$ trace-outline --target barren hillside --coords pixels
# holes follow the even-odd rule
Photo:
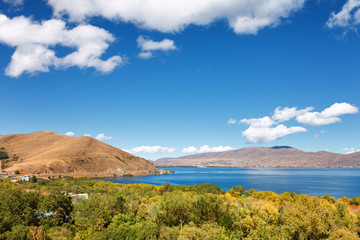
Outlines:
[[[0,135],[0,146],[8,155],[10,161],[7,161],[5,171],[10,172],[16,170],[22,171],[25,174],[36,174],[80,176],[88,177],[99,176],[120,176],[126,174],[148,174],[153,173],[156,169],[153,164],[146,160],[135,156],[97,140],[87,136],[75,137],[69,137],[65,135],[60,135],[47,130],[28,134]]]

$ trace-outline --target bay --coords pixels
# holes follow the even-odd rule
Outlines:
[[[175,171],[175,174],[161,175],[155,175],[113,178],[104,178],[103,180],[119,183],[144,183],[156,185],[161,185],[168,183],[175,185],[188,185],[204,183],[216,184],[225,191],[229,190],[232,186],[237,185],[243,186],[248,190],[253,188],[259,191],[272,191],[277,193],[290,192],[301,193],[320,196],[327,194],[336,198],[345,196],[351,198],[360,196],[360,169],[353,169],[331,168],[322,169],[316,168],[163,168],[161,169]]]

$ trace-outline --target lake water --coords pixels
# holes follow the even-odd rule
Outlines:
[[[352,198],[356,196],[360,196],[360,169],[312,169],[266,168],[162,168],[162,169],[175,171],[175,174],[161,175],[157,175],[104,179],[105,180],[120,183],[146,183],[156,185],[161,185],[167,183],[174,185],[188,185],[204,183],[209,183],[218,185],[222,189],[227,191],[234,185],[240,185],[248,189],[254,188],[260,191],[272,191],[278,193],[288,192],[303,193],[311,195],[316,195],[320,196],[326,194],[339,198],[345,196]]]

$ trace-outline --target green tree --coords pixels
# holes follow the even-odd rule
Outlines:
[[[40,221],[42,225],[50,226],[60,226],[65,223],[70,221],[72,216],[71,215],[73,208],[72,202],[70,197],[66,193],[59,191],[54,191],[49,194],[45,196],[41,199],[39,210],[40,214]]]
[[[197,224],[201,224],[204,222],[219,222],[220,219],[222,215],[221,208],[221,204],[220,200],[217,196],[213,195],[206,194],[202,194],[197,197],[195,201],[193,201],[192,206],[191,213],[192,211],[192,220]]]
[[[100,231],[107,227],[110,223],[113,216],[122,212],[123,208],[124,200],[121,196],[101,195],[95,194],[90,196],[90,198],[82,200],[77,204],[75,206],[75,222],[76,226],[83,230]]]
[[[234,186],[228,191],[232,196],[237,197],[239,197],[244,193],[245,189],[243,186]]]
[[[138,217],[131,213],[127,214],[120,214],[114,217],[113,221],[107,230],[107,239],[133,239],[135,240],[140,239],[158,239],[160,234],[160,230],[159,226],[155,223],[151,221],[142,219]]]
[[[12,240],[26,240],[28,239],[27,236],[29,230],[28,227],[27,227],[23,225],[17,225],[12,228],[11,231],[6,232],[3,239]],[[3,238],[1,237],[0,237],[1,240]]]
[[[35,175],[33,175],[30,179],[30,183],[36,183],[37,181],[37,179]]]
[[[21,224],[28,225],[26,226],[37,224],[38,221],[37,216],[37,208],[39,200],[39,194],[35,193],[31,193],[24,192],[18,189],[2,189],[0,192],[0,231],[9,231],[14,226]]]
[[[173,192],[168,194],[164,197],[160,203],[160,210],[158,214],[158,220],[162,223],[168,226],[180,226],[180,229],[186,223],[188,223],[190,219],[192,207],[191,209],[191,196],[182,192]]]

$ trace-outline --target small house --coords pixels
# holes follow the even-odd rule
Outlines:
[[[88,199],[88,195],[87,193],[79,194],[69,193],[69,196],[74,200],[72,201],[79,202],[83,199]]]
[[[22,181],[26,181],[29,182],[30,181],[30,177],[27,175],[23,176],[21,178]]]

